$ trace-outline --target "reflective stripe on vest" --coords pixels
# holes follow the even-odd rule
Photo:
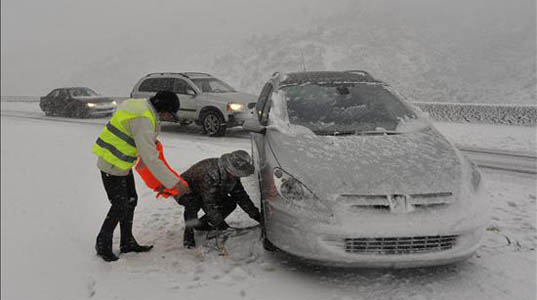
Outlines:
[[[136,118],[148,118],[153,126],[153,130],[156,130],[156,123],[155,118],[145,99],[129,99],[122,103],[110,121],[103,129],[93,147],[93,153],[99,156],[107,162],[123,170],[128,170],[132,168],[137,159],[138,153],[134,139],[130,131],[125,128],[125,124],[129,121]]]

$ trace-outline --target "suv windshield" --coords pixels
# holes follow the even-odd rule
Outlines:
[[[98,94],[94,91],[88,88],[76,88],[74,89],[70,89],[69,91],[72,97],[91,96],[97,96]]]
[[[191,79],[191,80],[202,92],[211,93],[223,93],[236,92],[233,88],[224,82],[218,79],[214,78],[199,78],[197,79]]]
[[[311,84],[282,87],[286,95],[287,109],[290,123],[307,127],[318,135],[343,134],[353,134],[383,132],[396,132],[397,125],[403,120],[416,119],[416,114],[382,84],[361,83],[327,84]]]

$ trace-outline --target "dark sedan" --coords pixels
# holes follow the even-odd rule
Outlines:
[[[40,107],[46,116],[62,116],[84,118],[89,117],[108,116],[114,113],[116,109],[116,101],[112,98],[100,96],[100,95],[91,89],[84,87],[73,87],[71,88],[60,88],[52,90],[48,95],[40,98]]]

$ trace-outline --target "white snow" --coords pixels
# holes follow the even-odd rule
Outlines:
[[[474,256],[465,262],[445,267],[404,270],[345,270],[304,266],[283,255],[264,252],[258,239],[252,237],[243,242],[250,254],[246,259],[233,260],[201,247],[193,251],[182,248],[182,208],[172,200],[156,200],[154,195],[136,176],[139,201],[134,222],[134,234],[140,243],[151,243],[156,246],[151,252],[142,254],[122,254],[118,262],[106,263],[96,256],[93,248],[97,232],[109,206],[91,148],[106,119],[44,119],[36,103],[3,103],[1,107],[1,299],[10,299],[309,299],[535,299],[536,285],[536,177],[485,170],[482,177],[489,183],[487,193],[492,205],[492,219],[484,238],[483,245]],[[211,138],[200,135],[197,128],[166,125],[161,136],[168,162],[180,172],[199,160],[237,149],[251,150],[247,134],[235,129],[226,138]],[[535,153],[535,128],[506,126],[441,123],[436,126],[458,144]],[[256,224],[239,208],[228,220],[236,227]],[[245,178],[245,186],[257,204],[258,199],[253,178]],[[116,230],[114,251],[118,252],[119,234]]]

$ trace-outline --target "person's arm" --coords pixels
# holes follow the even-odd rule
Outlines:
[[[129,121],[129,123],[136,145],[139,155],[143,162],[149,169],[152,174],[167,188],[172,189],[180,182],[176,175],[171,172],[158,157],[159,154],[156,148],[154,137],[154,131],[150,120],[146,118],[137,118]]]
[[[244,211],[253,219],[261,223],[260,216],[260,212],[253,203],[248,195],[244,189],[243,185],[239,179],[230,193],[231,196]]]
[[[219,175],[208,173],[204,177],[200,185],[201,196],[203,203],[205,211],[212,225],[218,228],[218,226],[224,222],[224,218],[218,208],[217,197],[219,197],[219,182],[218,178],[213,177]]]

